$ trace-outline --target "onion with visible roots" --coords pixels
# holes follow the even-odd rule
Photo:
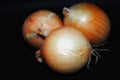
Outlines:
[[[91,44],[98,44],[104,41],[105,41],[109,34],[110,30],[110,22],[108,17],[106,13],[101,9],[97,6],[91,3],[79,3],[74,5],[73,4],[70,8],[66,8],[66,6],[63,10],[63,13],[65,17],[64,18],[64,24],[65,26],[69,26],[73,27],[77,29],[84,34],[85,37],[89,40]]]
[[[22,30],[24,38],[30,45],[38,49],[40,48],[43,43],[44,39],[49,33],[55,29],[63,26],[63,24],[61,20],[58,16],[58,14],[57,16],[54,12],[47,10],[40,10],[36,11],[29,16],[28,16],[24,22]]]
[[[71,27],[63,26],[65,27],[59,28],[51,32],[46,38],[44,42],[41,50],[42,54],[42,56],[47,65],[53,70],[60,73],[66,74],[70,74],[75,72],[81,69],[88,61],[89,55],[90,55],[90,51],[91,47],[88,40],[86,39],[82,33],[75,29]]]

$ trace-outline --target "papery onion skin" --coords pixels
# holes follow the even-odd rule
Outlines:
[[[64,20],[64,24],[65,26],[69,26],[73,27],[77,29],[84,34],[86,38],[90,41],[91,44],[98,44],[106,40],[109,34],[110,30],[110,21],[106,13],[101,9],[97,6],[91,3],[80,3],[76,4],[70,7],[68,10],[64,8],[63,13],[65,15]]]
[[[41,49],[38,49],[35,53],[35,57],[39,63],[40,63],[44,62],[42,60],[41,53]]]
[[[50,33],[46,38],[43,44],[42,49],[42,56],[44,60],[51,69],[59,73],[66,74],[71,74],[76,72],[80,70],[87,63],[90,53],[90,49],[91,49],[89,42],[84,36],[84,35],[77,30],[71,27],[67,27],[65,26],[61,28],[59,28]]]
[[[58,15],[57,15],[53,12],[49,10],[39,10],[37,11],[36,11],[31,14],[25,19],[22,30],[23,35],[25,40],[32,46],[39,49],[43,43],[44,39],[42,37],[43,35],[45,37],[53,30],[59,27],[62,27],[63,25],[62,21]],[[39,35],[39,37],[37,36],[36,35],[36,34],[40,34],[41,36],[41,38]]]

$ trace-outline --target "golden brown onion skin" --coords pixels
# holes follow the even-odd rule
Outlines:
[[[40,48],[44,40],[43,38],[39,36],[40,37],[32,36],[34,37],[29,36],[34,34],[31,33],[40,34],[42,36],[46,37],[51,31],[55,29],[63,26],[63,24],[60,18],[60,17],[53,12],[48,10],[39,10],[32,13],[32,14],[28,16],[24,22],[22,30],[23,34],[24,37],[27,42],[32,46],[36,48]]]
[[[87,63],[90,53],[90,45],[88,40],[77,30],[71,27],[61,27],[63,28],[59,28],[50,33],[46,38],[43,44],[42,49],[42,56],[44,60],[51,69],[59,73],[66,74],[70,74],[75,72],[79,70]]]
[[[79,31],[83,33],[90,42],[92,44],[98,44],[104,41],[105,41],[109,34],[110,30],[110,22],[108,17],[104,11],[102,10],[97,6],[93,4],[89,3],[78,3],[80,4],[76,4],[72,6],[68,9],[65,9],[64,7],[63,14],[65,15],[64,20],[64,24],[65,26],[69,26],[73,27],[77,29],[79,29]]]

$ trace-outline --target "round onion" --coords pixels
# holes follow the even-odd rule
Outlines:
[[[78,30],[71,27],[63,26],[65,27],[59,28],[51,32],[46,38],[44,42],[41,50],[42,52],[42,56],[47,65],[53,70],[60,73],[67,74],[73,73],[81,69],[87,62],[90,54],[90,50],[91,48],[89,42],[84,36],[83,34],[78,31]]]
[[[26,19],[23,25],[22,32],[23,30],[23,35],[26,41],[32,46],[36,48],[40,48],[42,44],[45,37],[53,30],[59,27],[63,26],[63,24],[61,20],[54,12],[47,10],[38,10],[40,11],[36,11],[26,18]]]
[[[110,22],[108,17],[104,11],[102,10],[97,6],[93,4],[89,3],[78,3],[80,4],[76,4],[72,6],[68,9],[69,8],[64,8],[63,11],[64,16],[65,14],[64,20],[64,24],[65,26],[69,26],[73,27],[77,29],[84,34],[86,38],[90,41],[91,44],[98,44],[106,40],[106,38],[107,38],[110,31]]]

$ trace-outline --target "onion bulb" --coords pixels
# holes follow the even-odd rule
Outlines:
[[[64,24],[65,26],[69,26],[73,27],[77,29],[84,34],[84,36],[88,39],[91,44],[98,44],[104,41],[105,41],[109,34],[110,30],[110,22],[108,17],[106,13],[101,9],[97,6],[93,4],[89,3],[80,3],[73,5],[68,9],[69,8],[64,8],[63,11],[64,17],[65,15],[64,20]]]
[[[65,27],[59,28],[53,31],[49,34],[48,35],[44,41],[43,45],[41,50],[43,59],[46,63],[52,70],[60,73],[67,74],[73,73],[79,70],[87,63],[90,53],[91,45],[90,47],[89,41],[85,38],[83,34],[76,29],[75,29],[71,27],[63,26]]]
[[[63,24],[61,20],[58,16],[58,14],[57,16],[54,12],[47,10],[39,10],[33,13],[29,16],[28,16],[24,22],[22,30],[24,38],[30,45],[36,48],[40,48],[43,43],[45,37],[53,30],[59,27],[63,26]]]

